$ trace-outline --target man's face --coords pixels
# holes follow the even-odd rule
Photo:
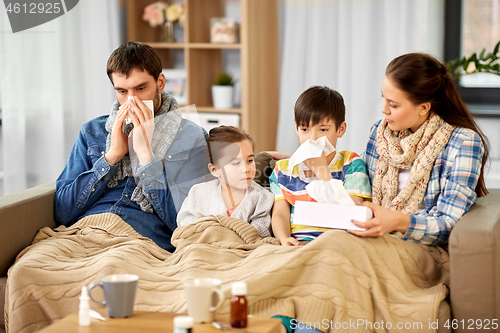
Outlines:
[[[120,105],[123,105],[127,101],[129,96],[135,96],[142,100],[153,100],[155,112],[157,111],[161,103],[160,92],[163,91],[165,84],[165,78],[163,74],[159,75],[158,80],[155,81],[154,77],[145,71],[134,69],[127,78],[124,73],[113,73],[112,78],[117,96]]]

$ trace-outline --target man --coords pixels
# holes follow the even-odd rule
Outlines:
[[[56,182],[55,207],[55,219],[58,224],[69,226],[85,216],[102,213],[113,213],[118,215],[140,234],[151,239],[161,247],[169,251],[175,250],[169,241],[176,226],[176,215],[191,186],[196,183],[210,179],[204,158],[204,152],[206,132],[199,126],[181,117],[176,100],[163,91],[165,84],[161,61],[156,51],[147,44],[128,42],[116,49],[108,59],[107,72],[117,94],[117,100],[113,105],[109,115],[96,118],[84,124],[70,154],[67,164]],[[144,101],[153,100],[154,116]],[[124,121],[128,116],[135,126],[124,126]]]

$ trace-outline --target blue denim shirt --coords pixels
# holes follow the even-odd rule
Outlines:
[[[108,189],[107,183],[117,171],[118,165],[110,165],[105,159],[107,131],[105,127],[108,116],[101,116],[90,121],[83,125],[70,154],[67,164],[56,182],[56,190],[54,201],[56,224],[69,226],[85,216],[102,213],[115,213],[142,235],[151,239],[162,248],[172,252],[175,248],[170,243],[171,236],[177,225],[176,220],[177,212],[180,208],[192,185],[212,179],[208,172],[205,155],[206,133],[204,129],[188,120],[182,119],[177,133],[165,156],[163,166],[156,157],[148,164],[139,168],[137,173],[145,188],[150,202],[154,207],[154,213],[143,212],[138,205],[130,200],[136,185],[134,177],[128,177],[118,182],[117,186]]]

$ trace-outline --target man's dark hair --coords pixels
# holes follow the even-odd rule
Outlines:
[[[345,106],[342,96],[337,91],[325,86],[312,86],[302,93],[297,100],[294,109],[296,127],[305,127],[317,125],[324,119],[334,121],[337,129],[345,120]]]
[[[112,74],[116,73],[124,74],[128,78],[131,72],[136,69],[142,71],[146,71],[157,80],[162,70],[162,65],[160,57],[155,49],[148,45],[140,42],[128,42],[123,44],[114,51],[109,58],[107,64],[107,74],[113,85]]]

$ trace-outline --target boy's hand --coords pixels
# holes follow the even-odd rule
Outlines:
[[[292,156],[287,154],[286,154],[275,151],[264,151],[267,153],[271,155],[275,160],[288,159]]]
[[[299,246],[301,245],[299,241],[293,237],[287,237],[289,238],[280,239],[280,242],[282,246]]]
[[[303,162],[314,174],[319,180],[322,180],[327,181],[333,179],[327,164],[327,159],[323,151],[321,155],[322,156],[315,158],[311,158],[304,161]]]

